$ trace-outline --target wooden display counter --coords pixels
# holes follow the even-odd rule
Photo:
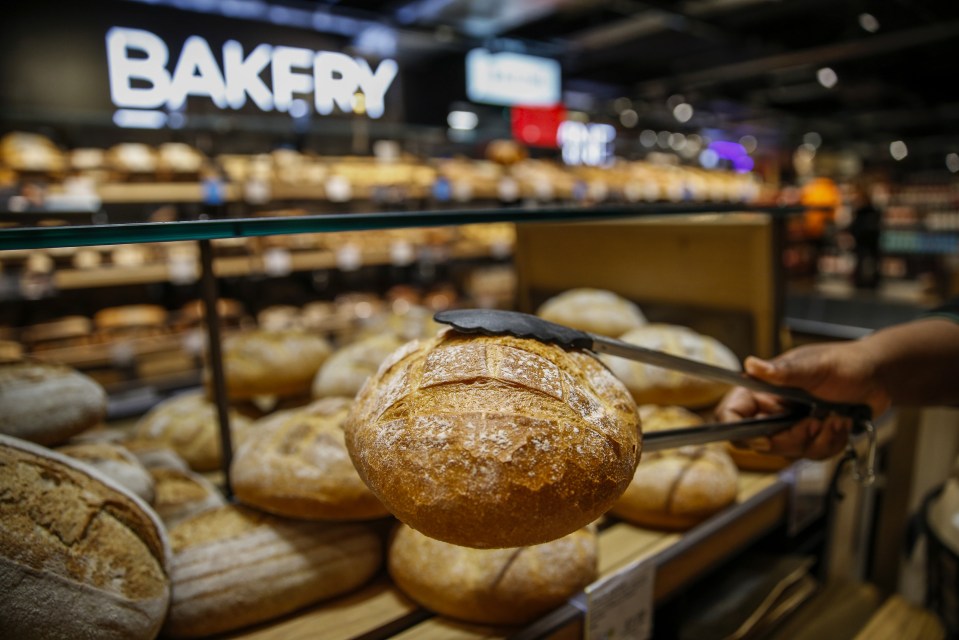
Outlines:
[[[647,559],[656,565],[654,600],[659,602],[691,582],[718,563],[739,551],[783,521],[787,509],[788,485],[776,474],[740,473],[738,503],[685,534],[655,532],[617,521],[599,533],[599,566],[603,577],[636,560]],[[321,638],[328,640],[391,638],[426,640],[471,640],[520,637],[582,638],[582,618],[572,605],[567,605],[524,629],[480,626],[454,622],[422,610],[400,593],[385,577],[348,596],[326,602],[279,620],[239,632],[229,637],[262,640]]]

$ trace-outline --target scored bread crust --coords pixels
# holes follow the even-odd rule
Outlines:
[[[0,504],[0,622],[10,638],[153,638],[158,633],[169,603],[170,590],[166,572],[171,553],[162,524],[150,508],[140,499],[97,470],[71,458],[18,439],[0,436],[0,495],[5,497]]]
[[[361,477],[393,514],[422,533],[450,543],[479,548],[516,547],[551,541],[587,525],[608,509],[630,481],[640,453],[639,420],[635,405],[625,388],[598,360],[582,351],[566,351],[554,345],[511,337],[467,336],[449,330],[432,339],[409,343],[393,354],[362,389],[347,421],[347,447]]]
[[[204,511],[224,505],[225,500],[221,493],[203,476],[188,470],[164,466],[151,468],[149,472],[155,483],[155,493],[154,508],[166,527],[172,527],[181,521]]]
[[[246,440],[237,450],[231,468],[232,486],[238,498],[245,503],[275,514],[295,518],[330,520],[352,520],[380,518],[390,514],[360,478],[350,458],[345,445],[344,424],[353,400],[345,398],[326,398],[299,409],[278,412],[255,423]]]
[[[200,637],[235,629],[279,616],[320,600],[344,593],[358,587],[374,575],[382,564],[382,544],[378,535],[368,525],[340,523],[317,523],[286,520],[237,505],[230,505],[202,513],[171,528],[169,533],[173,554],[170,573],[173,587],[169,613],[164,631],[172,637]]]
[[[0,364],[0,433],[48,446],[58,444],[98,423],[106,414],[106,395],[104,389],[91,378],[69,367],[62,365],[27,360]]]
[[[107,442],[88,442],[60,446],[57,451],[94,467],[126,488],[148,503],[152,503],[154,498],[154,482],[146,468],[129,450],[118,444]]]
[[[293,396],[309,394],[312,381],[316,373],[332,352],[329,343],[319,335],[297,330],[271,331],[255,330],[229,336],[224,342],[224,362],[228,394],[231,399],[247,399],[261,395]]]
[[[626,386],[638,404],[677,405],[695,408],[707,406],[716,402],[730,389],[729,385],[704,378],[695,377],[676,371],[604,354],[601,359]],[[632,330],[620,336],[620,340],[636,345],[732,370],[740,370],[740,363],[734,353],[717,340],[679,325],[649,324]]]
[[[523,624],[557,608],[597,578],[598,541],[593,527],[584,528],[551,542],[527,547],[496,549],[474,549],[437,541],[401,523],[394,532],[389,548],[388,569],[398,587],[412,599],[436,613],[470,622],[485,624]]]

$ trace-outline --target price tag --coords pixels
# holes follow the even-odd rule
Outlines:
[[[199,270],[197,262],[193,256],[185,253],[176,252],[168,255],[167,262],[168,279],[174,284],[181,285],[191,284],[199,279]]]
[[[346,177],[335,175],[329,178],[324,185],[327,199],[332,202],[343,203],[351,201],[353,196],[352,191],[352,186],[350,182]]]
[[[585,589],[587,606],[585,636],[587,640],[617,640],[621,639],[642,640],[651,637],[653,609],[654,566],[649,561],[636,561],[613,574],[594,583]]]

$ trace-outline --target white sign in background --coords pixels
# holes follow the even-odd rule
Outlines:
[[[469,99],[474,102],[507,106],[518,105],[530,107],[541,106],[555,106],[561,100],[561,70],[559,61],[509,52],[493,53],[484,49],[474,49],[467,54],[466,65],[467,94]]]
[[[585,591],[587,608],[585,631],[586,640],[645,640],[651,636],[653,611],[653,591],[655,568],[652,562],[641,560],[630,564],[615,573],[588,586]]]

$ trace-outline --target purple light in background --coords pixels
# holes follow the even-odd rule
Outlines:
[[[741,173],[748,173],[754,168],[755,164],[752,158],[748,156],[741,156],[733,159],[733,166],[736,172]]]
[[[715,151],[720,158],[728,159],[733,161],[738,158],[749,156],[745,147],[737,142],[717,140],[710,143],[709,148]]]

